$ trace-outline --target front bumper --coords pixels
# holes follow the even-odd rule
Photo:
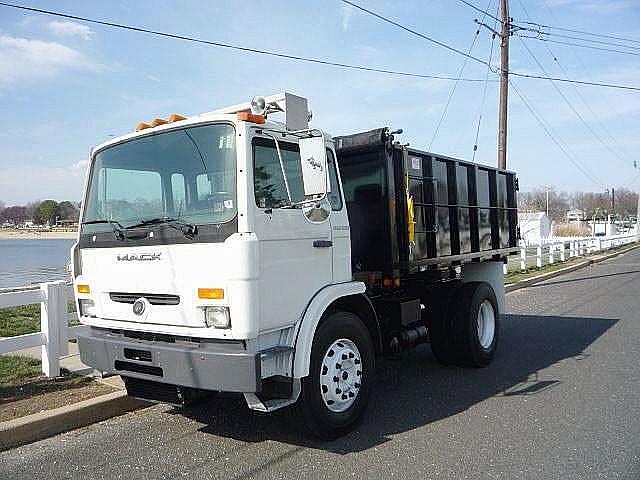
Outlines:
[[[83,363],[101,371],[113,373],[124,376],[199,389],[231,392],[252,393],[261,392],[260,356],[247,351],[243,341],[214,341],[207,339],[196,340],[183,337],[158,336],[159,340],[155,339],[131,338],[120,332],[91,327],[87,334],[78,336],[80,356]]]

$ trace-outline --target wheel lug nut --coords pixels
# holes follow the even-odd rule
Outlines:
[[[342,360],[347,360],[348,356],[346,354],[342,354],[342,357],[341,355]]]

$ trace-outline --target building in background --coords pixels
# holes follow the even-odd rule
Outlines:
[[[584,211],[580,209],[572,209],[567,212],[566,221],[569,223],[580,223],[586,221],[586,215]]]
[[[534,243],[538,242],[542,239],[551,237],[552,225],[551,219],[547,216],[545,212],[518,212],[518,220],[521,238],[528,243]]]

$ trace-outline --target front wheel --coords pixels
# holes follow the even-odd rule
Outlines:
[[[340,311],[330,314],[319,326],[314,337],[311,355],[309,376],[303,379],[298,408],[307,427],[318,437],[327,439],[336,438],[350,431],[361,419],[368,402],[375,365],[373,344],[368,330],[357,316],[349,312]]]

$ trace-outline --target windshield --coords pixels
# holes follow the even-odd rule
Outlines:
[[[101,151],[96,155],[91,173],[82,229],[83,234],[113,230],[114,223],[125,228],[155,219],[169,218],[192,224],[214,224],[228,222],[236,216],[236,162],[235,131],[232,125],[218,124],[184,128],[151,135],[113,146]]]

